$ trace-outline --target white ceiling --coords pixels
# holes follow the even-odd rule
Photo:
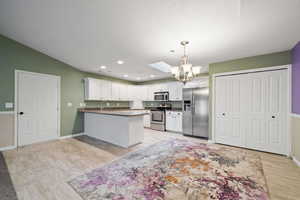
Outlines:
[[[107,69],[100,73],[137,82],[136,77],[141,77],[141,81],[170,77],[170,74],[163,73],[151,68],[148,64],[159,61],[164,61],[172,65],[177,65],[183,50],[179,44],[183,40],[189,40],[188,54],[193,65],[207,66],[209,63],[231,59],[281,51],[291,49],[300,38],[300,0],[164,0],[46,0],[0,0],[0,33],[6,36],[84,71],[97,73],[101,65],[106,65]],[[122,65],[116,64],[117,59],[126,62]],[[130,75],[126,78],[122,77],[124,74]],[[150,74],[157,75],[150,79]],[[175,53],[170,53],[170,50],[175,50]]]

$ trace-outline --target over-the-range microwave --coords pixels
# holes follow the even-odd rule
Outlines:
[[[155,92],[154,95],[154,100],[157,101],[169,101],[169,92]]]

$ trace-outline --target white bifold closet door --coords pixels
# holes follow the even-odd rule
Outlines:
[[[287,154],[287,143],[288,135],[287,131],[288,109],[288,70],[277,70],[275,71],[269,71],[216,77],[215,125],[215,138],[217,143],[225,144],[253,149],[281,154]]]

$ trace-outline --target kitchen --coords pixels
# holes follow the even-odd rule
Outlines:
[[[143,85],[134,85],[119,83],[113,81],[90,78],[84,78],[85,94],[85,102],[93,101],[97,102],[101,101],[106,102],[106,101],[127,102],[128,106],[122,107],[118,107],[118,102],[116,107],[111,107],[109,103],[104,104],[99,104],[95,107],[90,107],[80,108],[79,111],[84,113],[85,127],[85,132],[88,136],[102,140],[117,145],[121,146],[126,148],[143,142],[144,135],[143,127],[159,131],[167,131],[195,137],[208,138],[208,77],[199,77],[192,81],[185,84],[173,81]],[[113,126],[119,120],[119,124],[125,124],[123,125]],[[121,137],[119,132],[123,132]]]

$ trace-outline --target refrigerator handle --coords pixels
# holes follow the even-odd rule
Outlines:
[[[194,95],[192,95],[192,101],[191,106],[192,114],[196,113],[195,112],[195,108]]]

